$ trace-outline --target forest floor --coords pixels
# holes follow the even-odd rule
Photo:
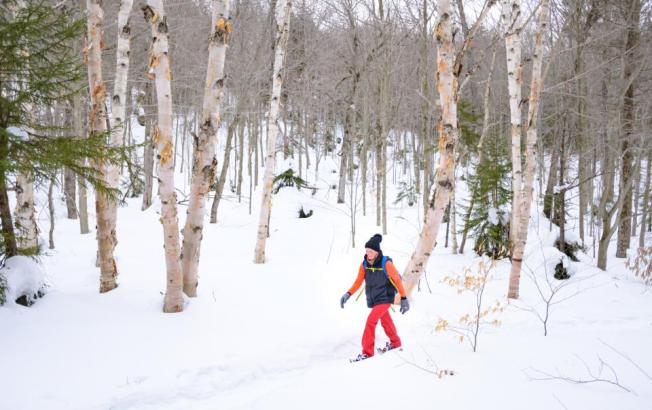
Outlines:
[[[505,302],[510,263],[506,259],[497,263],[482,299],[488,308],[498,301],[506,308],[487,317],[488,321],[499,320],[499,325],[482,325],[476,352],[454,332],[434,329],[442,318],[454,326],[463,314],[474,314],[474,297],[442,283],[443,277],[461,274],[466,266],[476,272],[479,261],[468,244],[464,255],[454,255],[444,245],[443,228],[420,291],[414,293],[408,314],[392,313],[404,348],[351,365],[348,359],[360,353],[360,339],[368,310],[363,296],[340,309],[339,298],[354,281],[367,239],[377,231],[373,206],[357,218],[356,248],[351,248],[349,205],[336,205],[336,193],[328,188],[336,179],[335,165],[325,160],[320,166],[329,177],[317,182],[317,192],[284,188],[274,198],[266,264],[252,264],[260,195],[254,191],[253,212],[249,215],[248,198],[228,194],[220,206],[217,225],[205,225],[197,299],[189,299],[184,313],[162,314],[165,272],[158,204],[141,213],[139,199],[130,199],[119,209],[117,259],[120,287],[107,294],[98,294],[98,270],[94,265],[96,242],[93,234],[79,235],[77,221],[65,219],[63,202],[58,202],[55,241],[58,247],[40,258],[48,279],[50,292],[29,309],[10,303],[0,309],[0,408],[13,409],[405,409],[649,409],[652,402],[652,293],[633,277],[611,251],[607,272],[596,269],[594,260],[586,255],[568,266],[573,276],[555,298],[545,337],[542,323],[531,310],[542,313],[545,307],[532,277],[536,277],[545,296],[550,292],[545,277],[551,277],[560,254],[551,246],[557,235],[534,207],[521,285],[521,299]],[[420,232],[419,206],[400,204],[388,208],[389,231],[381,245],[402,272]],[[311,218],[298,219],[298,207],[315,211]],[[38,219],[44,233],[49,226],[45,210]],[[386,337],[378,325],[376,345],[385,345]],[[185,218],[185,207],[179,206],[180,219]]]

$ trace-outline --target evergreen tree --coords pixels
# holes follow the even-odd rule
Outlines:
[[[468,177],[468,184],[474,206],[469,216],[464,222],[464,231],[472,234],[475,239],[474,249],[478,255],[487,255],[495,259],[505,258],[509,253],[509,220],[508,213],[512,195],[509,177],[511,170],[508,154],[507,145],[501,142],[499,135],[489,135],[483,145],[483,154],[482,162],[476,165],[474,173]]]
[[[82,77],[82,62],[72,46],[81,37],[85,26],[83,20],[75,18],[72,12],[61,5],[57,6],[43,0],[4,0],[0,6],[0,217],[2,224],[2,242],[0,251],[7,257],[17,255],[16,240],[8,197],[8,191],[14,175],[20,173],[31,175],[37,182],[56,178],[61,167],[68,167],[100,191],[115,194],[106,187],[94,169],[80,164],[80,158],[103,158],[112,163],[119,163],[123,154],[122,150],[109,148],[106,142],[107,135],[94,135],[89,138],[67,135],[68,131],[47,123],[42,113],[57,103],[71,98],[75,93],[82,92],[77,87]]]

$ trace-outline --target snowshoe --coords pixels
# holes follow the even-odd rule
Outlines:
[[[383,354],[389,351],[397,348],[403,350],[399,347],[401,346],[395,346],[393,345],[389,342],[387,342],[385,346],[377,348],[378,353]]]
[[[348,360],[352,363],[354,362],[358,362],[367,359],[372,356],[369,356],[363,353],[361,353],[356,357]]]

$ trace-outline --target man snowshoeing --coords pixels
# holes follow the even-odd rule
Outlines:
[[[378,351],[383,352],[401,347],[401,342],[390,314],[389,309],[395,298],[397,290],[401,297],[400,312],[403,314],[409,310],[409,305],[401,279],[396,268],[389,257],[384,256],[380,248],[381,234],[376,234],[365,243],[365,256],[359,268],[357,277],[353,285],[341,298],[340,302],[342,309],[347,301],[359,288],[364,280],[367,304],[371,311],[367,319],[362,338],[362,353],[352,361],[363,360],[374,355],[375,329],[379,320],[390,341]]]

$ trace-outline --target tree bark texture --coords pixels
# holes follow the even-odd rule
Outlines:
[[[272,188],[274,176],[276,155],[276,145],[279,135],[278,117],[280,105],[280,96],[284,76],[283,68],[289,34],[291,10],[291,0],[279,0],[276,9],[276,24],[275,53],[273,66],[272,89],[270,103],[270,108],[267,125],[267,149],[265,163],[265,171],[262,190],[260,214],[254,256],[254,263],[265,263],[265,252],[266,240],[269,234],[269,221],[271,213],[272,199]]]
[[[623,61],[623,76],[624,82],[627,86],[621,103],[622,133],[621,146],[622,150],[621,179],[621,187],[631,176],[633,171],[633,150],[635,146],[633,139],[635,115],[635,107],[634,94],[636,86],[636,77],[637,51],[640,38],[640,28],[641,0],[628,0],[626,8],[627,19],[626,40]],[[626,190],[621,211],[616,251],[616,258],[625,258],[630,245],[630,241],[632,206],[632,185]]]
[[[521,144],[521,109],[523,74],[523,65],[521,55],[521,0],[503,0],[502,20],[504,25],[508,83],[509,100],[511,124],[511,147],[512,169],[512,188],[513,192],[512,211],[510,222],[510,244],[513,248],[516,238],[516,228],[519,218],[519,211],[518,200],[520,196],[522,181]]]
[[[210,223],[213,224],[217,223],[217,212],[227,177],[228,168],[229,166],[232,143],[233,138],[240,116],[237,114],[233,121],[229,126],[227,133],[227,137],[221,171],[217,182],[215,195],[212,203],[210,217]],[[252,141],[251,150],[255,145],[255,141]]]
[[[214,181],[217,164],[215,149],[217,142],[217,136],[221,121],[220,114],[225,77],[224,66],[227,48],[232,27],[229,15],[229,0],[213,0],[212,7],[211,32],[209,46],[209,53],[203,104],[199,134],[195,144],[193,158],[192,179],[189,203],[185,225],[183,231],[182,267],[184,279],[184,293],[190,297],[195,297],[198,284],[198,269],[206,203],[211,185]]]
[[[80,234],[86,234],[90,232],[88,220],[87,189],[84,183],[78,177],[78,193],[77,204],[79,216],[80,228]],[[73,125],[75,134],[81,137],[86,137],[86,131],[84,127],[84,122],[82,118],[85,106],[82,102],[82,97],[77,94],[73,98]],[[81,165],[85,165],[86,161],[85,159],[80,159]]]
[[[457,102],[458,80],[452,71],[455,57],[453,38],[451,0],[438,0],[439,21],[436,26],[435,33],[438,46],[436,83],[440,97],[441,117],[438,125],[439,141],[439,162],[434,183],[430,193],[430,199],[424,225],[415,249],[406,267],[404,275],[404,282],[406,291],[409,295],[418,283],[436,243],[437,235],[441,224],[445,209],[450,199],[454,185],[455,158],[454,153],[459,134],[457,112]]]
[[[16,177],[16,197],[15,218],[16,238],[18,249],[30,253],[38,250],[38,229],[35,216],[34,193],[34,188],[33,179],[27,174],[19,173]]]
[[[131,31],[129,23],[129,18],[132,8],[133,0],[121,0],[118,15],[118,28],[114,90],[111,99],[111,113],[110,146],[117,148],[123,146],[123,136],[124,132],[127,95],[127,83],[129,67],[130,41],[130,35]],[[118,199],[109,199],[106,205],[108,218],[107,223],[112,236],[112,246],[115,248],[117,244],[117,235],[116,235]],[[118,190],[119,186],[121,172],[117,165],[110,164],[106,164],[106,181],[108,186],[113,189]]]
[[[161,220],[164,236],[164,243],[167,278],[163,312],[170,313],[183,311],[183,278],[180,261],[180,247],[177,210],[177,200],[174,182],[174,171],[172,133],[173,121],[173,109],[171,89],[171,73],[168,52],[168,29],[167,18],[164,11],[162,0],[148,0],[147,4],[143,9],[145,20],[151,24],[153,42],[151,46],[149,58],[149,73],[155,81],[158,113],[157,115],[158,123],[154,128],[152,138],[157,150],[157,172],[159,183],[159,195],[161,203]]]
[[[532,71],[528,111],[527,134],[525,157],[525,171],[523,175],[522,190],[513,193],[519,195],[517,204],[519,209],[517,213],[519,217],[516,225],[512,227],[516,232],[510,275],[508,297],[516,300],[519,296],[520,272],[527,238],[533,191],[533,186],[536,163],[536,147],[538,135],[537,123],[540,95],[542,88],[542,78],[543,40],[549,20],[549,0],[542,0],[539,7],[539,17],[537,30],[535,36],[535,43],[534,54],[532,58]]]
[[[89,116],[90,131],[94,134],[102,134],[107,132],[107,120],[105,108],[106,90],[102,75],[102,65],[101,54],[103,23],[104,17],[100,0],[87,0],[88,20],[88,39],[87,62],[91,110]],[[100,270],[100,293],[108,292],[118,286],[117,281],[118,272],[116,263],[113,256],[115,233],[113,229],[115,225],[109,209],[110,198],[104,193],[96,192],[96,233],[98,244],[98,258]],[[94,164],[98,171],[101,179],[106,182],[106,166],[103,160],[97,159]]]

